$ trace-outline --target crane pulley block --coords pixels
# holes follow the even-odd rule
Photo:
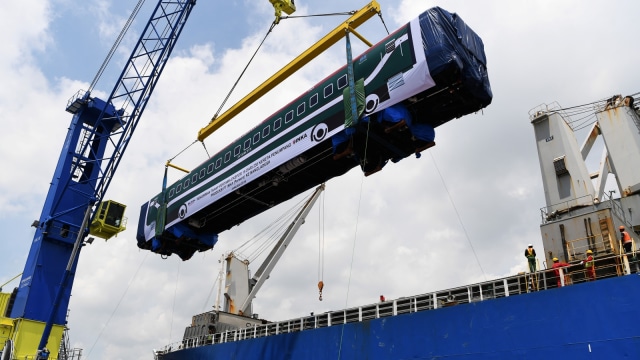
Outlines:
[[[276,19],[274,23],[278,24],[281,17],[282,13],[283,10],[287,15],[291,15],[296,9],[294,0],[269,0],[272,4],[274,6]]]
[[[290,15],[294,12],[295,12],[296,8],[294,0],[269,0],[276,9],[276,11],[280,10],[285,12],[286,14]]]

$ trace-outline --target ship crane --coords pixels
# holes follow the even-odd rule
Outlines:
[[[325,188],[325,184],[321,184],[305,204],[294,220],[289,226],[270,253],[261,265],[249,282],[250,288],[250,292],[239,307],[239,310],[246,314],[253,299],[264,283],[269,277],[271,272],[294,237],[300,227],[304,222],[307,215]]]
[[[234,250],[222,258],[223,269],[220,274],[219,293],[216,301],[215,310],[194,316],[191,325],[185,329],[184,340],[190,342],[199,339],[204,340],[212,334],[246,327],[250,324],[255,325],[263,324],[264,320],[259,319],[257,314],[253,313],[252,302],[256,295],[270,275],[275,266],[291,242],[317,200],[325,189],[325,184],[320,184],[302,206],[253,276],[250,276],[249,261],[239,258]],[[225,277],[224,292],[224,304],[220,305],[223,289],[221,285],[223,275]]]

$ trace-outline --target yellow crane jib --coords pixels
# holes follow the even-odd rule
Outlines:
[[[277,72],[225,112],[218,116],[211,119],[210,123],[199,131],[197,139],[201,142],[219,128],[287,78],[320,54],[336,43],[345,36],[345,32],[349,31],[355,34],[359,39],[364,39],[353,30],[381,11],[380,4],[376,1],[372,1],[361,9],[356,12],[345,21]],[[368,45],[370,46],[370,42],[364,41]],[[277,0],[269,0],[273,2]]]
[[[295,5],[294,0],[269,0],[274,7],[275,13],[275,24],[278,24],[280,20],[283,10],[287,15],[291,15],[296,9]]]

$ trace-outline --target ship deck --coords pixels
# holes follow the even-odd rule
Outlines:
[[[576,263],[567,269],[565,289],[558,289],[558,280],[553,269],[516,275],[474,284],[371,304],[276,322],[270,322],[241,329],[186,339],[166,346],[157,353],[160,359],[179,359],[178,354],[187,349],[206,348],[214,348],[220,345],[239,342],[245,340],[265,338],[286,334],[303,333],[316,329],[329,328],[337,328],[343,325],[355,324],[356,327],[370,328],[375,321],[391,318],[399,318],[406,314],[423,313],[446,308],[464,308],[465,317],[460,319],[450,314],[452,323],[459,322],[466,318],[478,322],[478,316],[470,315],[468,311],[481,311],[477,308],[471,310],[464,304],[492,304],[494,299],[517,297],[522,300],[516,302],[525,307],[522,311],[528,311],[529,300],[536,302],[533,297],[521,296],[545,293],[553,288],[555,295],[545,297],[552,303],[567,301],[561,294],[573,299],[584,295],[575,296],[575,291],[565,292],[571,288],[577,288],[581,294],[592,285],[604,283],[606,278],[623,277],[622,257],[614,255],[606,255],[596,259],[597,280],[587,283],[583,267]],[[492,315],[484,314],[484,321],[498,322],[517,315],[499,309],[498,304],[505,309],[514,307],[503,304],[515,304],[515,302],[496,304],[490,307]],[[541,331],[545,325],[550,327],[554,324],[537,324],[534,328]],[[589,307],[584,304],[574,307],[573,311]],[[553,311],[549,311],[537,321],[549,316]],[[428,329],[422,328],[408,331],[420,330],[429,333]],[[601,293],[603,291],[594,289],[589,291]],[[489,319],[499,314],[500,319]],[[628,276],[637,280],[638,275]],[[505,331],[513,324],[509,325],[505,325]],[[556,295],[558,300],[552,300]],[[455,336],[453,330],[450,335]],[[524,322],[534,321],[530,319]]]

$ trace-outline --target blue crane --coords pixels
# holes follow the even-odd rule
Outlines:
[[[66,110],[73,115],[40,217],[33,224],[36,230],[19,286],[7,299],[4,315],[11,320],[13,325],[2,352],[10,358],[32,358],[50,344],[52,358],[58,357],[58,347],[64,328],[78,258],[84,243],[91,240],[89,234],[107,239],[125,229],[124,205],[110,201],[103,201],[106,192],[170,55],[196,1],[192,0],[159,0],[112,91],[106,101],[92,96],[90,90],[80,92],[69,101]]]

